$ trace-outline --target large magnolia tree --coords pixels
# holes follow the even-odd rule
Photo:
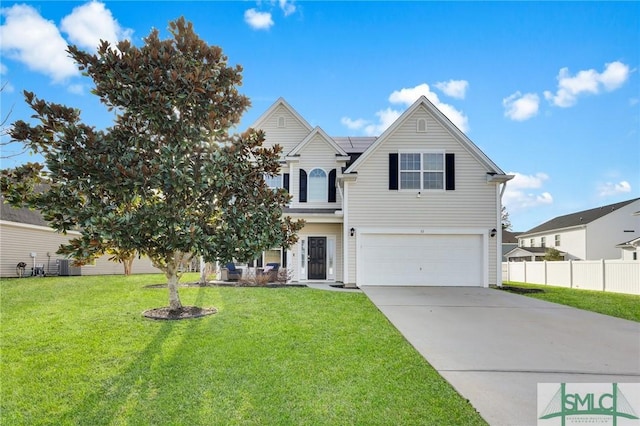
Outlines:
[[[103,131],[82,123],[78,110],[39,99],[32,93],[25,92],[26,101],[34,111],[35,125],[19,120],[12,125],[11,136],[44,157],[44,164],[29,163],[15,169],[2,171],[2,190],[5,200],[14,205],[40,209],[55,231],[79,230],[81,235],[60,248],[59,252],[73,257],[80,263],[87,262],[111,249],[147,255],[168,279],[170,309],[182,308],[177,289],[180,265],[197,255],[208,261],[248,260],[267,248],[292,245],[303,223],[282,216],[282,209],[290,199],[284,190],[272,191],[265,185],[264,176],[278,173],[280,148],[263,148],[264,133],[250,129],[242,134],[229,134],[249,105],[248,98],[238,93],[242,70],[240,66],[229,67],[220,47],[209,45],[197,36],[191,24],[181,18],[169,24],[171,38],[161,41],[157,30],[152,31],[141,48],[123,40],[114,47],[103,41],[94,55],[70,45],[68,52],[95,84],[93,92],[116,116],[113,126]],[[39,184],[46,190],[33,190]]]

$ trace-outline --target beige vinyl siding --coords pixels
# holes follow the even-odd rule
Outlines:
[[[348,205],[344,207],[348,212],[348,227],[403,227],[492,229],[497,224],[496,186],[487,182],[486,170],[471,153],[423,108],[418,108],[383,144],[378,146],[358,169],[357,181],[348,183]],[[389,190],[389,153],[404,151],[440,150],[455,154],[455,191],[421,191],[421,197],[417,198],[418,190]],[[497,238],[489,239],[489,284],[495,284],[497,275],[497,263],[496,258]],[[349,241],[349,283],[355,282],[356,260],[355,241]],[[417,121],[420,117],[427,120],[427,133],[416,133]]]
[[[291,207],[296,208],[332,208],[341,209],[342,203],[340,192],[336,191],[336,203],[322,202],[311,202],[299,203],[299,174],[300,169],[304,169],[308,175],[312,169],[319,168],[325,171],[328,183],[329,174],[332,169],[336,169],[336,176],[341,176],[341,169],[344,164],[336,162],[336,153],[333,147],[320,135],[317,135],[306,144],[300,152],[300,161],[293,163],[292,170],[294,170],[290,175],[290,189],[294,197],[292,201]]]
[[[269,147],[278,144],[282,146],[283,150],[281,155],[284,157],[291,151],[309,134],[310,130],[293,115],[288,109],[280,104],[272,113],[261,121],[256,123],[256,128],[263,130],[265,133],[265,141],[264,146]],[[278,121],[279,117],[284,117],[285,121],[285,128],[278,127]]]
[[[0,277],[16,277],[16,265],[20,262],[25,262],[27,266],[25,273],[29,275],[34,262],[29,253],[36,253],[36,264],[43,264],[46,272],[54,273],[56,269],[56,259],[64,259],[64,256],[55,254],[61,244],[65,244],[74,236],[71,232],[67,235],[58,234],[49,228],[5,222],[0,225]],[[81,268],[82,275],[100,275],[123,274],[124,270],[122,264],[109,261],[107,255],[96,260],[95,265],[86,265]],[[153,266],[148,258],[136,259],[133,264],[133,274],[161,272]]]

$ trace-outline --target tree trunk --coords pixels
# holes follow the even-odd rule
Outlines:
[[[133,255],[132,257],[123,261],[124,268],[124,272],[125,276],[127,276],[131,275],[132,271],[132,266],[134,259]]]
[[[179,282],[178,271],[179,267],[182,256],[174,254],[173,258],[168,261],[165,271],[165,276],[167,277],[167,281],[169,292],[169,304],[170,310],[178,310],[182,308],[182,305],[179,297],[178,290],[178,280]]]
[[[207,264],[202,256],[200,256],[200,284],[206,284],[207,278]]]

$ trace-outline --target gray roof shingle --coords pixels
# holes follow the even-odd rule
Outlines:
[[[520,237],[530,234],[538,233],[558,229],[587,224],[627,205],[635,201],[640,200],[640,198],[633,199],[604,206],[565,215],[554,218],[523,233]]]

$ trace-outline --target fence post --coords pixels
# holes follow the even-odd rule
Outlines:
[[[605,266],[605,260],[603,259],[601,259],[601,271],[602,287],[602,291],[605,292],[606,290],[606,285]]]
[[[547,277],[547,260],[544,260],[543,263],[544,263],[543,268],[544,266],[544,284],[546,285],[548,284]]]
[[[525,283],[527,283],[527,262],[526,260],[524,261],[523,274],[524,275],[523,278]]]
[[[569,259],[569,274],[570,288],[573,288],[573,263],[572,259]]]

